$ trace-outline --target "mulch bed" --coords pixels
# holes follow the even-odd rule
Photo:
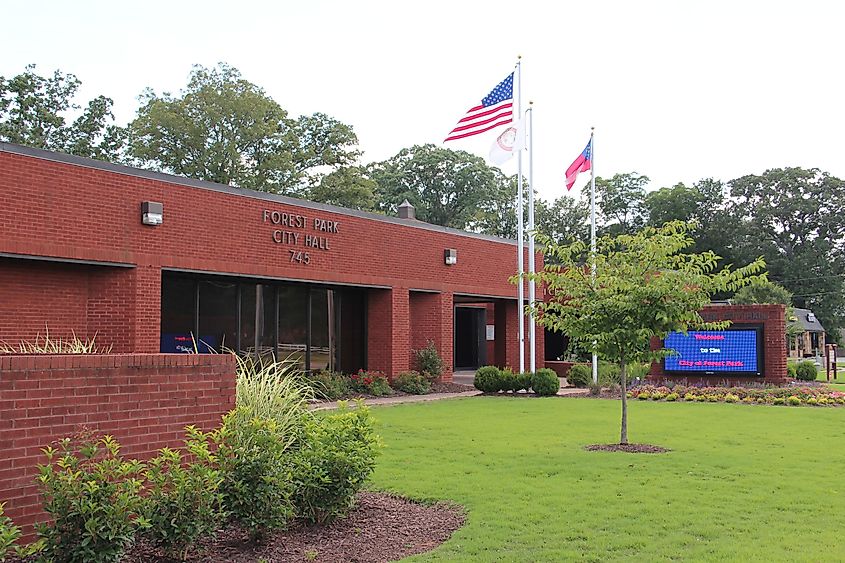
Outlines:
[[[671,451],[669,449],[654,445],[646,444],[591,444],[593,445],[588,445],[583,449],[590,451],[606,451],[615,452],[638,453],[665,453]]]
[[[459,393],[476,390],[474,386],[450,382],[436,382],[432,384],[432,393]]]
[[[294,525],[290,530],[275,533],[259,544],[249,541],[246,532],[234,525],[221,529],[213,539],[206,540],[192,550],[188,560],[216,563],[268,561],[267,562],[299,562],[303,561],[369,563],[392,561],[434,549],[447,540],[465,522],[465,515],[460,507],[443,503],[424,505],[386,493],[362,492],[357,495],[357,505],[346,518],[321,526]],[[172,562],[151,546],[140,542],[121,560],[125,563]]]

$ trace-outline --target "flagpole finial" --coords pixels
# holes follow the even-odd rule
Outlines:
[[[517,56],[518,60],[521,60],[522,56],[523,55],[519,55]]]
[[[530,106],[533,105],[534,102],[533,101],[529,101],[529,104]]]

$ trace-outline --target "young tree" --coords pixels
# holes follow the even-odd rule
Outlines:
[[[684,253],[694,242],[687,234],[692,225],[681,222],[670,222],[661,227],[648,227],[633,235],[605,236],[598,239],[596,253],[592,256],[586,243],[579,241],[561,247],[543,236],[546,256],[553,256],[556,263],[547,265],[532,277],[546,287],[551,297],[548,301],[538,302],[531,312],[541,326],[567,335],[579,345],[620,366],[622,387],[622,414],[620,444],[628,444],[627,421],[627,366],[632,362],[656,362],[670,353],[665,349],[651,350],[652,339],[665,339],[669,332],[696,329],[712,330],[726,328],[727,322],[705,322],[699,314],[700,309],[710,302],[710,296],[719,291],[735,291],[758,278],[765,278],[762,257],[742,268],[717,270],[718,256],[712,252]],[[589,265],[594,262],[596,267],[594,276]]]

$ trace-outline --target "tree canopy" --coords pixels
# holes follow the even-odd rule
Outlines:
[[[497,176],[483,159],[466,152],[448,149],[429,144],[403,149],[392,158],[370,166],[370,175],[377,185],[379,209],[384,212],[393,214],[405,198],[416,208],[416,217],[421,220],[452,228],[465,229],[473,225],[480,205],[489,194],[497,192],[501,187],[496,184]]]
[[[24,72],[10,78],[0,77],[0,140],[54,151],[103,160],[118,161],[125,142],[125,130],[113,123],[112,100],[102,95],[90,100],[84,108],[73,101],[82,82],[76,76],[56,70],[50,78],[37,75],[35,65],[28,65]],[[68,122],[75,113],[76,118]]]
[[[342,167],[353,165],[358,158],[357,139],[351,127],[321,113],[294,119],[260,87],[244,79],[237,69],[222,63],[213,69],[195,66],[184,91],[178,97],[167,93],[159,95],[149,88],[143,94],[137,116],[130,125],[130,155],[142,165],[190,177],[280,194],[307,195],[309,189],[320,184],[325,175]]]
[[[711,251],[700,253],[685,253],[694,243],[688,234],[691,226],[682,222],[672,222],[660,227],[647,227],[632,235],[606,235],[598,239],[595,253],[590,253],[588,244],[580,241],[561,246],[544,237],[546,255],[555,257],[555,263],[547,263],[542,271],[525,277],[544,284],[550,296],[548,301],[538,301],[530,312],[541,326],[567,335],[580,348],[595,351],[599,357],[620,365],[622,388],[622,422],[620,443],[627,444],[626,366],[632,362],[655,362],[670,354],[666,349],[651,350],[652,339],[663,339],[672,331],[686,331],[692,329],[718,329],[727,325],[723,322],[705,322],[698,313],[716,292],[734,291],[763,276],[764,261],[761,257],[740,269],[718,268],[719,257]],[[591,271],[590,264],[595,264],[595,275]]]

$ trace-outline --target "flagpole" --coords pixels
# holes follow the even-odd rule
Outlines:
[[[524,283],[523,279],[524,249],[524,222],[523,199],[523,188],[522,151],[520,150],[518,157],[518,191],[517,195],[518,235],[517,255],[518,269],[518,308],[519,330],[519,373],[525,372],[525,339],[524,306]],[[521,75],[521,55],[519,55],[517,65],[517,85],[518,103],[517,115],[522,116]]]
[[[528,239],[529,243],[528,258],[528,270],[530,274],[535,274],[535,238],[534,234],[535,226],[534,203],[533,149],[533,101],[529,101],[529,107],[526,111],[529,115],[529,168],[528,191]],[[529,344],[530,372],[534,373],[536,369],[535,319],[532,313],[529,317]],[[534,311],[535,301],[535,282],[532,276],[529,280],[529,303],[532,312]]]
[[[591,171],[590,198],[591,238],[591,276],[593,283],[595,283],[596,273],[596,263],[595,259],[596,249],[596,218],[595,195],[595,164],[594,127],[591,127],[590,147]],[[592,352],[592,375],[594,383],[598,383],[598,360],[596,352]],[[593,344],[595,347],[595,340]]]

